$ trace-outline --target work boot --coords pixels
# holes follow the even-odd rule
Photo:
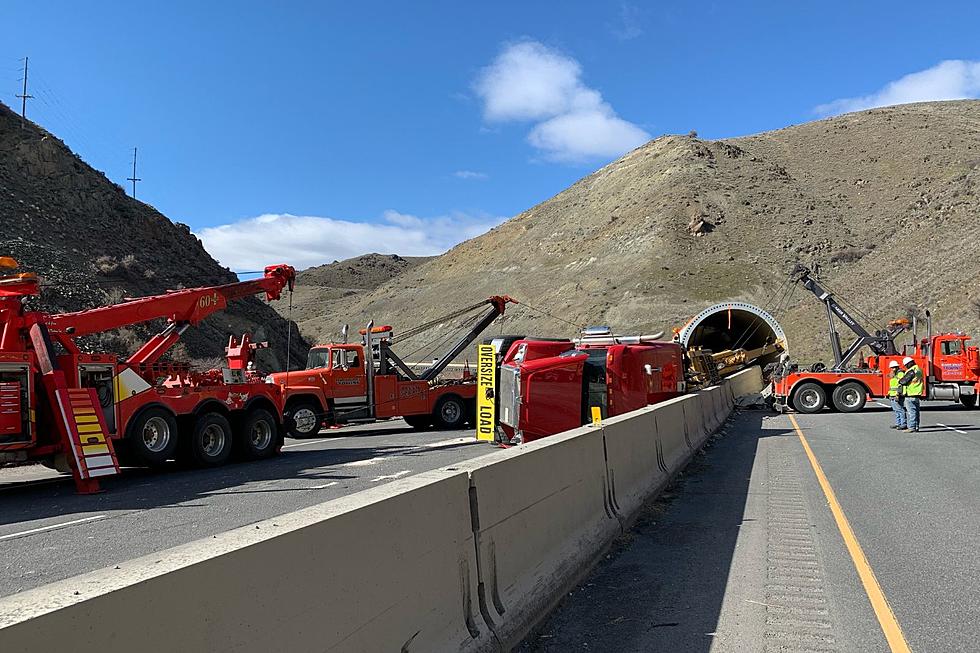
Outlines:
[[[888,428],[892,429],[903,429],[905,428],[904,425],[893,425]]]

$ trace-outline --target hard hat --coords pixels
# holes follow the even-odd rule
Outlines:
[[[891,368],[896,368],[900,366],[897,360],[891,360],[887,365]]]
[[[903,364],[907,365],[914,362],[913,358],[907,356],[902,360]]]

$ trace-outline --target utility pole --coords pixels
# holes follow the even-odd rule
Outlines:
[[[33,99],[33,95],[28,94],[28,57],[24,57],[23,89],[22,94],[18,94],[15,96],[22,99],[22,130],[26,123],[26,103],[28,99]]]
[[[136,183],[142,180],[136,176],[137,174],[137,149],[138,148],[134,147],[133,158],[133,170],[132,177],[126,178],[132,182],[132,196],[135,200],[136,196]]]

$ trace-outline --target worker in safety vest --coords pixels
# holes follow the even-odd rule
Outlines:
[[[904,395],[900,394],[901,387],[900,382],[904,374],[897,360],[891,360],[888,365],[889,366],[888,387],[888,397],[890,401],[894,416],[895,422],[890,428],[893,429],[906,429],[906,418],[904,402]]]
[[[905,357],[902,361],[905,367],[905,372],[899,383],[899,392],[905,396],[906,427],[905,432],[919,432],[920,397],[924,394],[924,379],[922,370],[911,357]]]

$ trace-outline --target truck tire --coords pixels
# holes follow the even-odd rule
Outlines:
[[[813,382],[805,382],[799,385],[793,395],[793,405],[796,410],[801,413],[816,413],[822,410],[826,404],[826,392],[820,384]]]
[[[289,408],[288,413],[289,435],[294,438],[298,439],[311,438],[316,437],[320,430],[320,411],[315,403],[311,401],[300,401]]]
[[[270,411],[260,408],[255,408],[247,413],[241,421],[234,440],[238,454],[245,460],[254,460],[267,458],[275,454],[279,437],[277,420]]]
[[[865,389],[860,383],[854,382],[847,382],[836,387],[832,394],[832,401],[835,408],[839,411],[845,413],[849,413],[858,412],[864,408],[867,400],[867,394]]]
[[[160,407],[150,407],[136,416],[127,429],[127,437],[124,446],[126,462],[153,467],[159,467],[175,456],[178,444],[178,432],[176,420],[172,414]]]
[[[199,467],[214,467],[222,465],[227,462],[232,452],[233,444],[233,436],[231,426],[227,418],[216,412],[205,412],[197,417],[189,434],[182,446],[183,457],[189,465]]]
[[[411,415],[403,417],[404,421],[412,428],[416,430],[423,431],[428,430],[432,424],[432,416],[428,415]]]
[[[959,399],[961,404],[968,409],[972,409],[977,407],[977,395],[960,395]]]
[[[438,400],[434,408],[432,417],[435,427],[439,430],[453,430],[462,428],[466,420],[466,413],[464,401],[456,395],[445,395]]]

